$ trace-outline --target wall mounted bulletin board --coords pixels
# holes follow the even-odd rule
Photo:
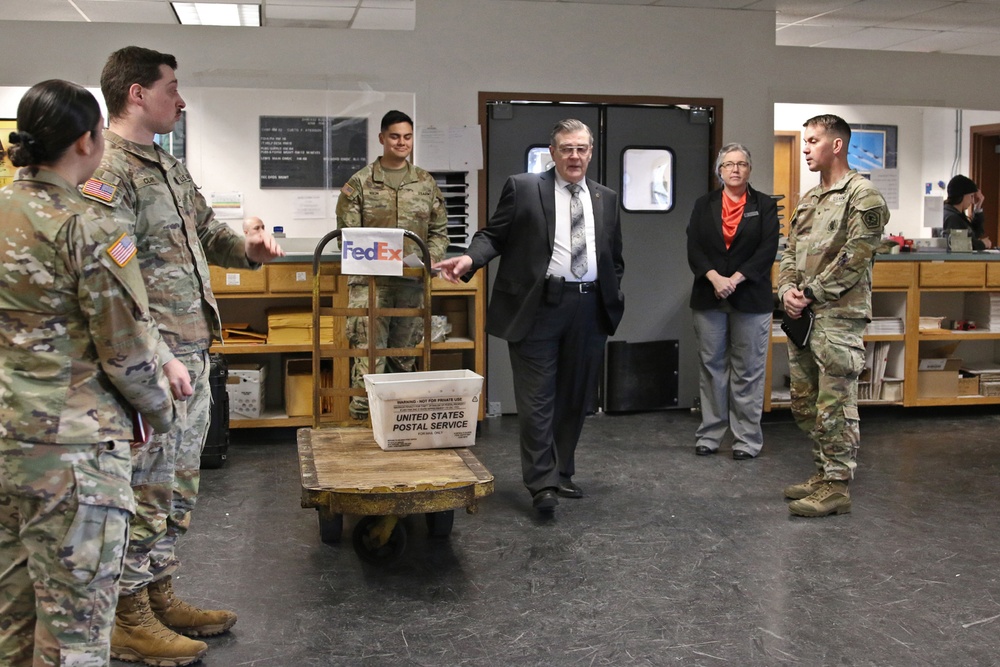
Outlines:
[[[341,186],[356,171],[383,152],[378,140],[379,122],[387,111],[397,109],[414,117],[415,94],[370,91],[268,90],[209,88],[187,88],[182,91],[186,102],[186,162],[196,183],[211,202],[211,193],[238,193],[242,195],[244,215],[261,217],[269,229],[281,225],[289,238],[319,238],[336,228],[335,209]],[[321,166],[308,179],[304,176],[292,186],[271,187],[261,180],[266,173],[279,173],[271,166],[262,167],[262,139],[275,137],[274,124],[264,119],[292,119],[281,127],[304,126],[303,119],[315,119],[315,135],[324,137],[312,145]],[[241,231],[241,221],[233,219],[228,223]],[[420,164],[416,145],[416,164]]]
[[[862,173],[868,173],[876,169],[895,169],[897,165],[897,137],[898,133],[897,126],[891,125],[857,124],[850,124],[852,134],[848,154],[848,160],[850,167]]]
[[[313,188],[340,189],[352,175],[368,163],[368,119],[363,117],[271,116],[259,116],[260,189],[275,188],[307,189]]]

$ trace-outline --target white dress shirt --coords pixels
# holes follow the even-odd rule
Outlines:
[[[571,270],[571,225],[570,204],[572,195],[566,187],[570,184],[556,173],[555,194],[555,209],[556,219],[554,245],[547,273],[549,275],[562,276],[568,282],[590,282],[598,280],[593,205],[585,178],[579,182],[581,189],[579,195],[583,208],[586,232],[587,258],[587,272],[581,277],[574,276]]]

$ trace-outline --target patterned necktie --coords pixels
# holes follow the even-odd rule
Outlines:
[[[579,194],[583,188],[577,183],[571,183],[566,187],[572,194],[570,206],[571,228],[571,272],[575,277],[580,278],[586,274],[588,268],[585,225],[583,207]]]

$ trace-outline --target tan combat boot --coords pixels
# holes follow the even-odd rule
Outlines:
[[[791,499],[802,499],[812,494],[824,481],[824,476],[820,471],[812,475],[806,482],[787,486],[784,490],[784,497]]]
[[[847,481],[827,480],[820,484],[818,488],[810,495],[805,498],[794,500],[788,504],[789,510],[794,515],[808,517],[820,517],[832,514],[843,514],[851,512],[851,502]]]
[[[140,662],[158,667],[182,667],[200,661],[208,649],[207,644],[178,634],[163,625],[154,615],[150,607],[147,589],[143,589],[134,595],[119,597],[111,640],[111,657],[128,662]]]
[[[175,631],[187,636],[195,637],[212,636],[228,631],[237,621],[236,613],[224,610],[204,610],[189,604],[176,597],[172,585],[172,578],[167,577],[148,586],[150,606],[156,617],[165,625]]]

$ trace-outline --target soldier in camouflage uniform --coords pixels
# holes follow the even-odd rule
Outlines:
[[[413,148],[413,123],[408,115],[396,110],[386,113],[381,122],[379,140],[383,148],[383,155],[351,177],[341,190],[336,210],[338,227],[379,227],[407,229],[420,236],[428,245],[432,263],[442,260],[449,244],[446,231],[447,217],[443,196],[433,177],[407,160]],[[375,345],[379,348],[415,347],[423,334],[422,321],[417,318],[378,318]],[[421,307],[423,299],[423,286],[409,278],[379,277],[377,284],[377,307]],[[348,340],[353,348],[367,349],[369,338],[366,317],[348,317],[346,327]],[[368,307],[367,276],[351,276],[349,280],[349,308]],[[377,357],[375,373],[414,371],[415,357]],[[352,386],[364,388],[363,375],[369,372],[367,356],[352,359]],[[353,396],[350,407],[351,415],[359,420],[368,416],[368,398]],[[419,253],[415,243],[406,238],[404,254]]]
[[[171,429],[174,412],[171,384],[183,391],[187,373],[179,363],[165,364],[157,352],[162,344],[150,312],[133,240],[110,219],[83,200],[76,188],[90,176],[103,154],[101,113],[95,97],[78,85],[53,79],[32,87],[18,105],[17,132],[11,134],[11,159],[20,169],[14,182],[0,191],[0,442],[0,665],[7,667],[55,666],[104,667],[109,663],[109,643],[130,513],[136,508],[130,488],[130,447],[136,410],[159,432]]]
[[[185,665],[200,659],[208,645],[181,635],[208,636],[226,632],[236,621],[235,613],[225,610],[203,610],[179,600],[173,592],[172,575],[180,565],[175,552],[176,541],[187,531],[198,491],[200,460],[210,421],[211,399],[208,352],[212,340],[220,337],[221,323],[210,284],[209,263],[227,267],[253,268],[283,253],[269,233],[263,231],[246,239],[215,216],[184,165],[154,143],[154,135],[171,133],[185,105],[177,90],[175,57],[139,47],[126,47],[110,55],[100,79],[110,117],[105,156],[83,192],[109,212],[135,239],[152,312],[169,352],[187,367],[194,390],[171,432],[159,434],[146,446],[133,452],[132,485],[137,504],[121,582],[121,593],[112,640],[112,657],[155,665]]]
[[[814,117],[805,123],[804,152],[810,170],[820,172],[821,182],[803,196],[793,215],[787,247],[781,256],[778,295],[789,317],[798,318],[808,306],[815,314],[815,324],[806,348],[800,350],[789,342],[792,411],[798,425],[812,437],[816,473],[804,483],[791,485],[784,489],[791,513],[802,516],[823,516],[850,512],[851,506],[848,484],[854,475],[860,438],[856,383],[865,363],[863,333],[871,317],[871,277],[875,251],[890,216],[884,199],[873,184],[848,166],[849,124],[835,115]]]

